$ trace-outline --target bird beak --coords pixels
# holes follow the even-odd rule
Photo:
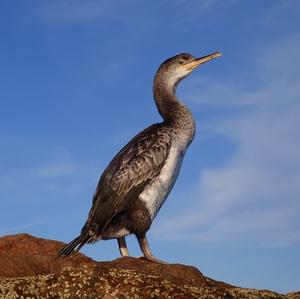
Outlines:
[[[209,55],[201,57],[202,58],[197,58],[193,61],[183,65],[184,69],[191,71],[200,65],[215,58],[222,56],[221,52],[216,52]]]

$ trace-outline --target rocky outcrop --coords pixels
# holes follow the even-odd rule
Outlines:
[[[0,238],[0,298],[209,298],[213,299],[232,298],[286,298],[295,299],[300,298],[300,293],[283,295],[268,291],[238,288],[205,277],[197,268],[178,264],[162,265],[135,258],[122,258],[108,262],[97,262],[79,253],[75,253],[70,257],[58,257],[57,252],[64,244],[60,242],[38,238],[25,234],[19,234]]]

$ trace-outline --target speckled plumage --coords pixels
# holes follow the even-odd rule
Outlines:
[[[92,207],[87,220],[81,231],[80,235],[58,253],[62,255],[69,255],[75,248],[80,249],[83,244],[103,239],[118,238],[121,255],[128,253],[124,237],[131,233],[137,236],[142,250],[146,258],[157,261],[150,252],[146,238],[146,233],[150,227],[152,222],[172,188],[178,175],[183,157],[194,136],[195,126],[191,113],[185,105],[178,101],[175,95],[176,85],[193,70],[188,68],[191,64],[195,64],[196,59],[190,55],[183,53],[166,60],[160,67],[155,76],[153,88],[154,98],[159,112],[163,118],[163,122],[148,127],[132,139],[114,158],[103,173],[94,194]]]

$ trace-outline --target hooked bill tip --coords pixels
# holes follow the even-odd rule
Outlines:
[[[222,55],[222,53],[220,52],[216,52],[212,54],[212,56],[213,54],[215,58],[223,56]]]

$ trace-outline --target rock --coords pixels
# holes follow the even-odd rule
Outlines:
[[[59,259],[56,253],[63,245],[61,242],[38,238],[32,236],[27,234],[19,234],[17,235],[11,235],[0,238],[0,277],[18,277],[33,276],[52,273],[59,273],[64,267],[68,266],[75,267],[79,264],[97,263],[91,259],[81,254],[75,254],[69,259]]]
[[[65,244],[60,242],[38,238],[25,234],[19,234],[0,238],[0,298],[39,298],[162,298],[209,298],[213,299],[232,298],[286,298],[295,299],[300,298],[300,293],[291,293],[286,296],[269,291],[239,288],[204,277],[200,271],[194,267],[177,264],[162,265],[135,258],[121,258],[108,262],[97,262],[77,252],[70,257],[58,257],[57,252]]]

